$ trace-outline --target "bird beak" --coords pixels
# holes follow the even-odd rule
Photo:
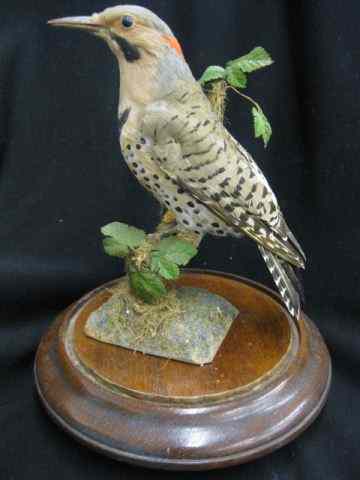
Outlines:
[[[97,19],[94,18],[94,17],[79,16],[75,17],[70,17],[54,19],[48,21],[47,23],[52,26],[79,29],[85,30],[89,32],[98,33],[103,30],[107,30],[107,27]]]

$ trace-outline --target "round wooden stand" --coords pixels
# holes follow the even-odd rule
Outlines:
[[[61,427],[85,445],[116,459],[154,468],[189,470],[219,468],[249,461],[277,449],[292,440],[312,423],[324,405],[330,385],[331,367],[329,355],[321,336],[312,322],[304,314],[297,327],[281,305],[276,294],[262,286],[236,276],[212,272],[188,270],[184,273],[179,284],[205,288],[226,298],[236,306],[240,312],[213,363],[203,367],[163,359],[104,344],[85,336],[82,329],[90,313],[110,297],[107,288],[117,282],[102,286],[88,294],[61,314],[42,340],[36,357],[35,376],[38,393],[49,414]]]

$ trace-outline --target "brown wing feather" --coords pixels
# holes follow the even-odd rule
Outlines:
[[[144,120],[144,125],[149,134],[156,132],[156,142],[154,142],[154,150],[159,149],[159,158],[168,158],[166,162],[159,162],[159,167],[180,186],[194,197],[228,225],[251,238],[259,244],[279,257],[297,267],[304,268],[304,262],[302,251],[284,222],[281,222],[282,217],[276,198],[262,173],[248,153],[236,141],[209,111],[208,105],[204,105],[201,109],[193,110],[188,106],[172,110],[162,103],[157,106],[153,106]],[[268,208],[265,216],[259,207],[255,208],[247,191],[255,178],[259,188],[268,190],[265,202]],[[241,169],[246,169],[245,189],[235,197],[236,189],[240,181]],[[229,210],[229,196],[236,204],[236,209]],[[164,156],[167,145],[172,146],[172,152]],[[272,218],[269,212],[269,205],[273,205],[274,211]]]

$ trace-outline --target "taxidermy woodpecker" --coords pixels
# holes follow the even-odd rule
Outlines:
[[[249,237],[256,242],[286,306],[292,316],[298,320],[301,308],[300,286],[294,269],[305,267],[305,255],[285,221],[276,197],[263,174],[251,156],[230,134],[214,112],[207,97],[193,75],[183,55],[182,48],[167,24],[151,11],[142,7],[124,5],[106,9],[89,17],[75,17],[50,20],[51,25],[82,29],[92,33],[106,42],[117,59],[120,69],[120,98],[118,114],[121,151],[127,164],[140,183],[155,196],[160,203],[175,214],[178,230],[191,230],[200,236],[208,233],[217,236]]]

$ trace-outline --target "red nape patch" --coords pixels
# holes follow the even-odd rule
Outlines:
[[[178,41],[174,36],[164,35],[163,37],[166,42],[175,50],[178,55],[183,57],[183,52],[181,47]]]

